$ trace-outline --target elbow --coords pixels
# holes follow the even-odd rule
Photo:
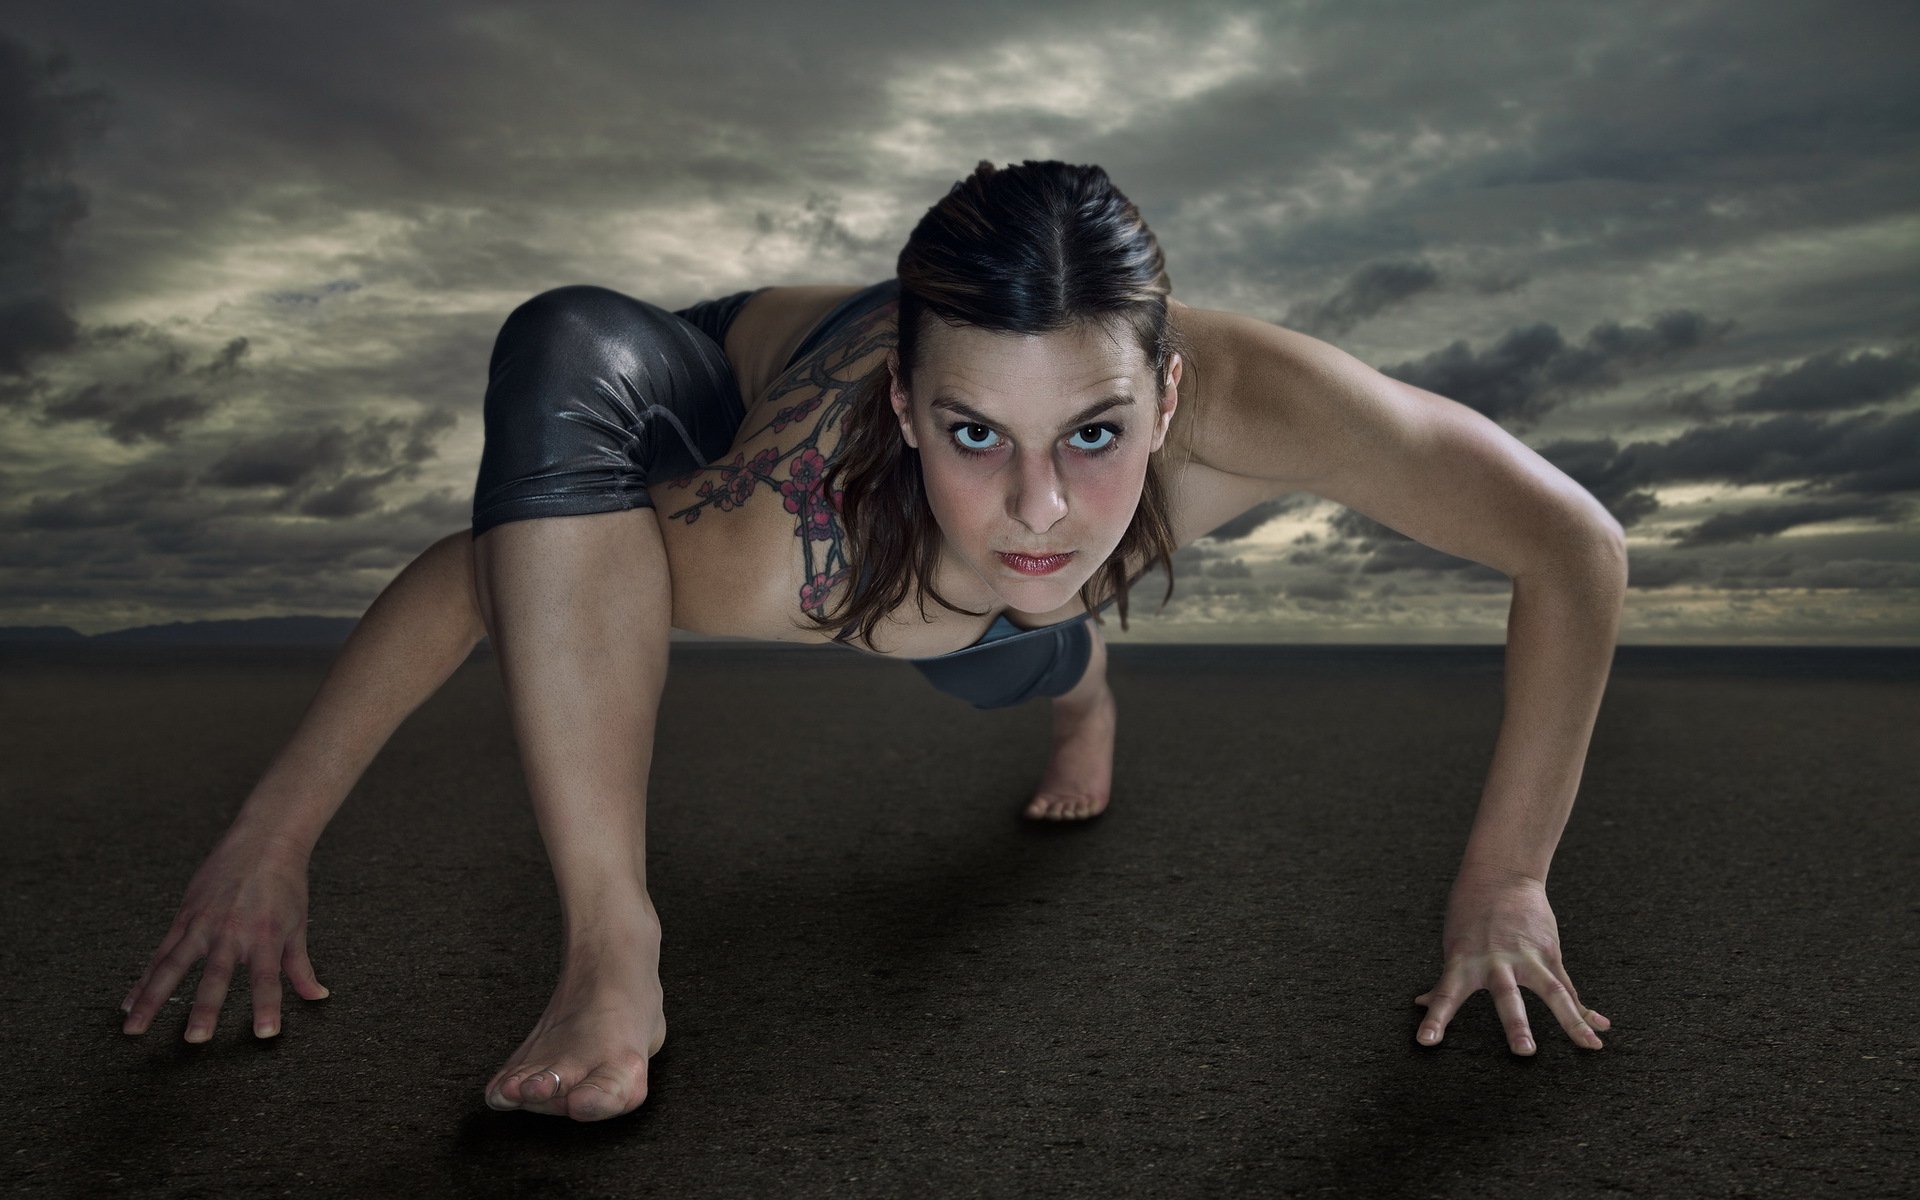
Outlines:
[[[1525,568],[1507,572],[1515,580],[1522,576],[1578,579],[1585,588],[1613,588],[1624,594],[1628,573],[1628,555],[1624,530],[1609,515],[1596,519],[1584,519],[1572,524],[1564,524],[1548,544],[1539,545]]]
[[[1603,527],[1603,543],[1608,562],[1617,572],[1620,585],[1623,591],[1626,585],[1628,573],[1628,552],[1626,538],[1623,527],[1609,515]]]

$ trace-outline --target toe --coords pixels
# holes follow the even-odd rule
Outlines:
[[[611,1067],[602,1065],[568,1090],[564,1102],[567,1115],[578,1121],[597,1121],[620,1115],[637,1106],[646,1093],[646,1078],[643,1067],[638,1077],[630,1084],[623,1082]],[[626,1098],[630,1095],[637,1097],[631,1102]]]
[[[484,1094],[484,1101],[489,1107],[499,1111],[509,1111],[519,1107],[519,1103],[507,1095],[507,1083],[510,1076],[503,1072],[489,1085]]]
[[[541,1067],[523,1077],[520,1082],[519,1090],[522,1104],[526,1106],[533,1106],[552,1100],[557,1090],[551,1068]]]

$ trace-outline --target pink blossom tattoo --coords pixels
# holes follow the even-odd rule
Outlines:
[[[690,524],[709,506],[728,511],[744,504],[762,484],[779,494],[786,510],[795,517],[795,536],[801,539],[806,574],[799,598],[803,611],[823,613],[828,595],[851,575],[845,533],[840,520],[841,490],[826,495],[823,476],[840,451],[838,438],[828,456],[817,449],[822,432],[839,427],[859,378],[838,373],[876,349],[894,345],[892,318],[898,303],[892,300],[847,326],[776,382],[769,402],[802,391],[808,397],[775,410],[769,422],[746,438],[794,427],[825,406],[805,436],[789,447],[769,446],[747,460],[744,452],[676,479],[649,484],[650,494],[691,492],[697,500],[669,513],[666,505],[655,504],[667,519],[681,519]]]

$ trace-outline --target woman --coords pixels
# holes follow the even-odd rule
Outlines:
[[[1506,722],[1445,920],[1445,967],[1417,1039],[1433,1045],[1461,1002],[1483,986],[1493,994],[1515,1052],[1533,1053],[1519,984],[1540,993],[1574,1042],[1597,1049],[1608,1019],[1581,1005],[1563,966],[1543,880],[1569,810],[1609,662],[1625,577],[1621,529],[1587,492],[1464,406],[1389,380],[1328,345],[1258,320],[1173,302],[1159,245],[1102,169],[1032,161],[1000,171],[985,161],[921,219],[898,259],[897,278],[865,288],[761,288],[671,312],[607,289],[575,285],[539,294],[509,315],[493,348],[472,528],[438,542],[395,578],[356,627],[299,726],[188,888],[179,916],[126,1002],[126,1032],[141,1033],[194,961],[207,960],[185,1038],[208,1041],[236,962],[249,966],[257,1036],[277,1034],[282,967],[303,998],[325,997],[305,951],[307,858],[322,829],[387,736],[487,637],[498,658],[537,822],[560,888],[566,955],[557,991],[531,1033],[484,1090],[488,1105],[597,1121],[638,1107],[666,1030],[657,966],[661,925],[645,887],[644,796],[671,627],[716,634],[841,644],[914,663],[937,686],[982,708],[1051,697],[1054,750],[1028,814],[1083,819],[1107,805],[1115,722],[1097,611],[1113,602],[1127,628],[1127,586],[1159,563],[1172,591],[1172,551],[1266,499],[1308,487],[1445,551],[1498,567],[1514,578]]]

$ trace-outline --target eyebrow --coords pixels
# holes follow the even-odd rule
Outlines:
[[[1063,429],[1077,428],[1102,412],[1114,407],[1133,405],[1135,397],[1130,394],[1115,393],[1095,402],[1072,417],[1063,425]],[[930,403],[930,410],[946,409],[977,423],[998,428],[1000,423],[953,397],[941,394]]]

